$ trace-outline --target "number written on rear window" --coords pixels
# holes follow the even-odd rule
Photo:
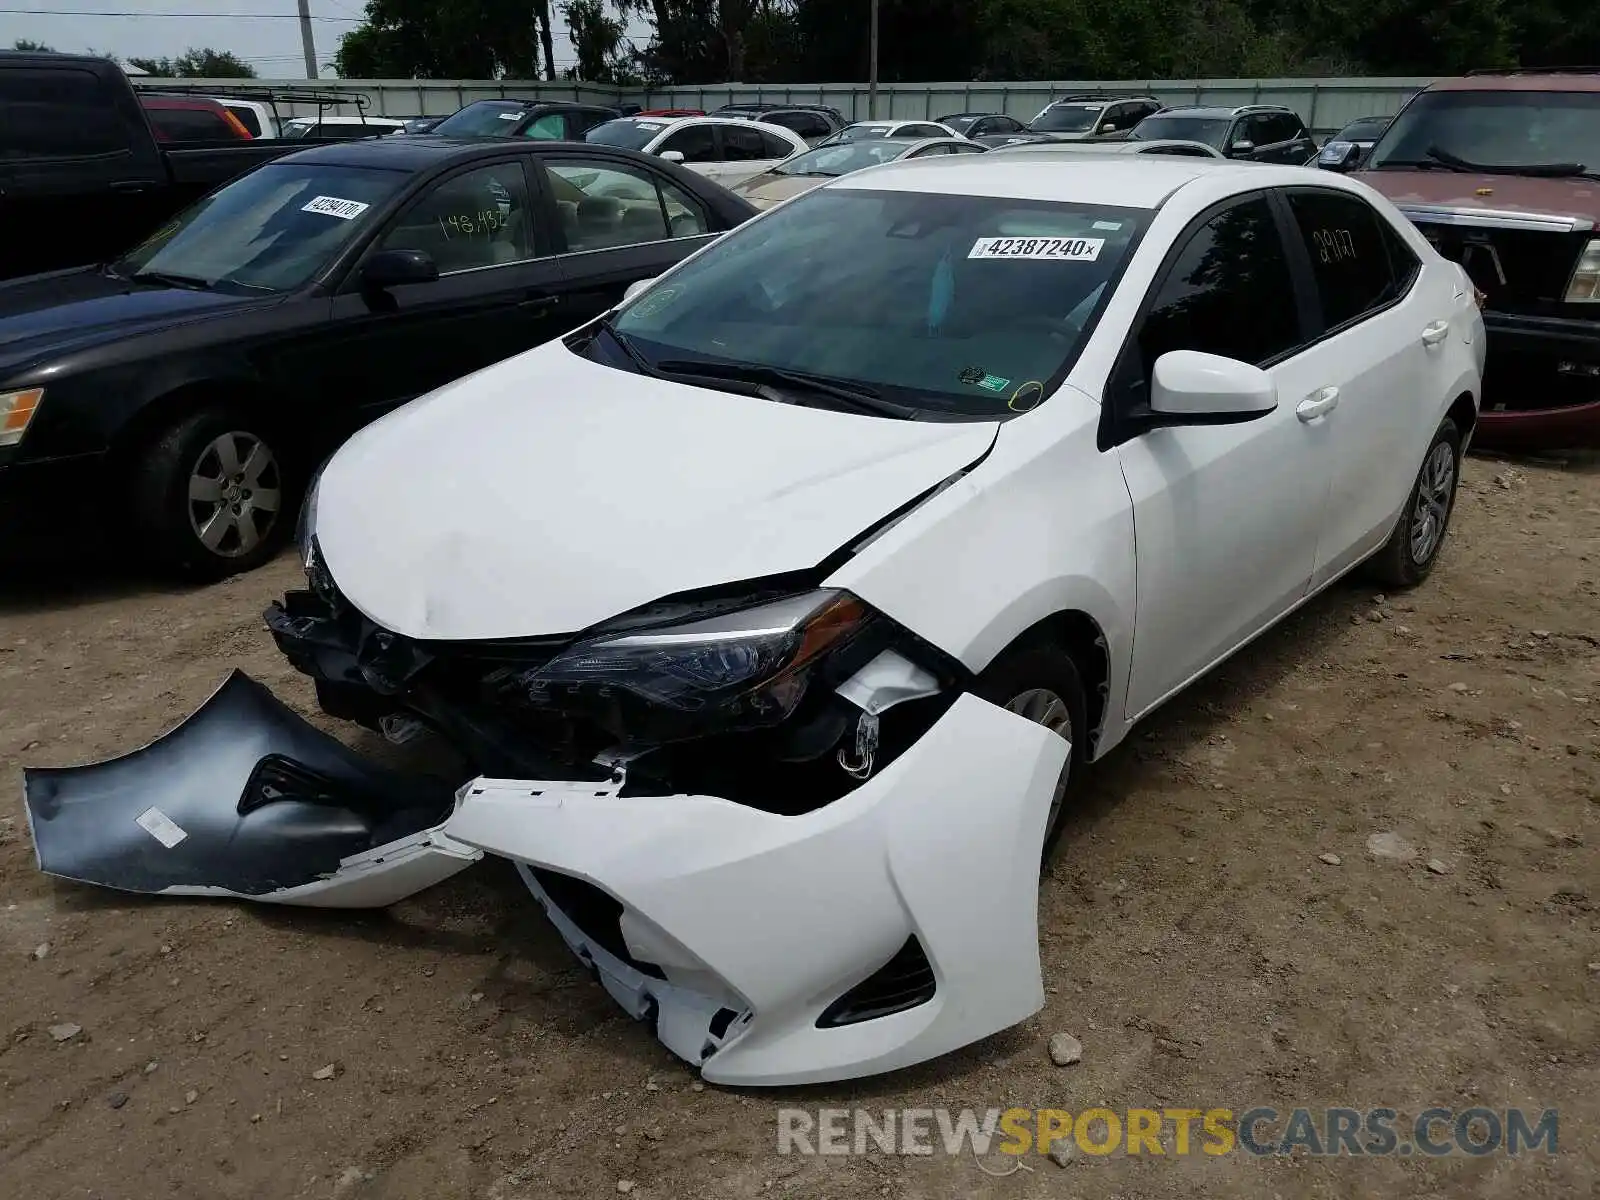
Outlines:
[[[1378,215],[1360,198],[1328,192],[1290,192],[1287,201],[1308,254],[1322,307],[1324,327],[1332,329],[1351,323],[1387,304],[1398,293]]]

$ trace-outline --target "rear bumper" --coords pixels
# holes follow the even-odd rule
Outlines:
[[[1488,312],[1484,313],[1489,352],[1484,401],[1473,445],[1513,449],[1553,449],[1600,446],[1600,312],[1594,321]]]

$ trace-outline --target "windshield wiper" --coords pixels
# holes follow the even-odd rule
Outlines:
[[[1426,152],[1428,157],[1454,169],[1489,174],[1502,174],[1541,178],[1597,177],[1584,164],[1571,162],[1540,164],[1483,164],[1464,159],[1436,146],[1430,146]]]
[[[790,391],[797,389],[812,399],[826,397],[840,407],[863,413],[900,419],[915,420],[922,415],[920,410],[883,399],[880,393],[866,385],[841,383],[822,376],[759,364],[730,364],[670,360],[657,363],[658,370],[676,375],[680,374],[742,382]]]
[[[1373,170],[1398,169],[1443,170],[1454,172],[1462,172],[1468,170],[1436,159],[1386,159],[1368,168]]]
[[[193,290],[211,290],[213,283],[201,277],[161,271],[141,270],[127,277],[136,282],[157,283]]]
[[[597,324],[624,353],[640,374],[661,379],[662,374],[635,348],[627,338],[616,329],[610,318],[606,317]]]

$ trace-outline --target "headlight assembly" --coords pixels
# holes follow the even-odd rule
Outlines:
[[[44,388],[30,389],[0,393],[0,447],[14,446],[20,443],[43,398]]]
[[[516,674],[515,680],[536,707],[582,709],[623,739],[652,741],[770,726],[786,720],[800,702],[813,667],[852,640],[872,619],[868,607],[848,592],[819,590],[683,623],[600,634],[571,646],[541,667]]]
[[[1588,241],[1572,273],[1564,298],[1566,302],[1594,303],[1600,301],[1600,237]]]
[[[320,469],[308,486],[298,517],[295,539],[303,569],[310,575],[316,556],[315,534],[316,530],[317,505],[321,473]]]

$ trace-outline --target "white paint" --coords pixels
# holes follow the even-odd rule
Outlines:
[[[166,848],[171,850],[187,838],[187,832],[173,821],[157,807],[152,806],[135,817],[136,823]]]

